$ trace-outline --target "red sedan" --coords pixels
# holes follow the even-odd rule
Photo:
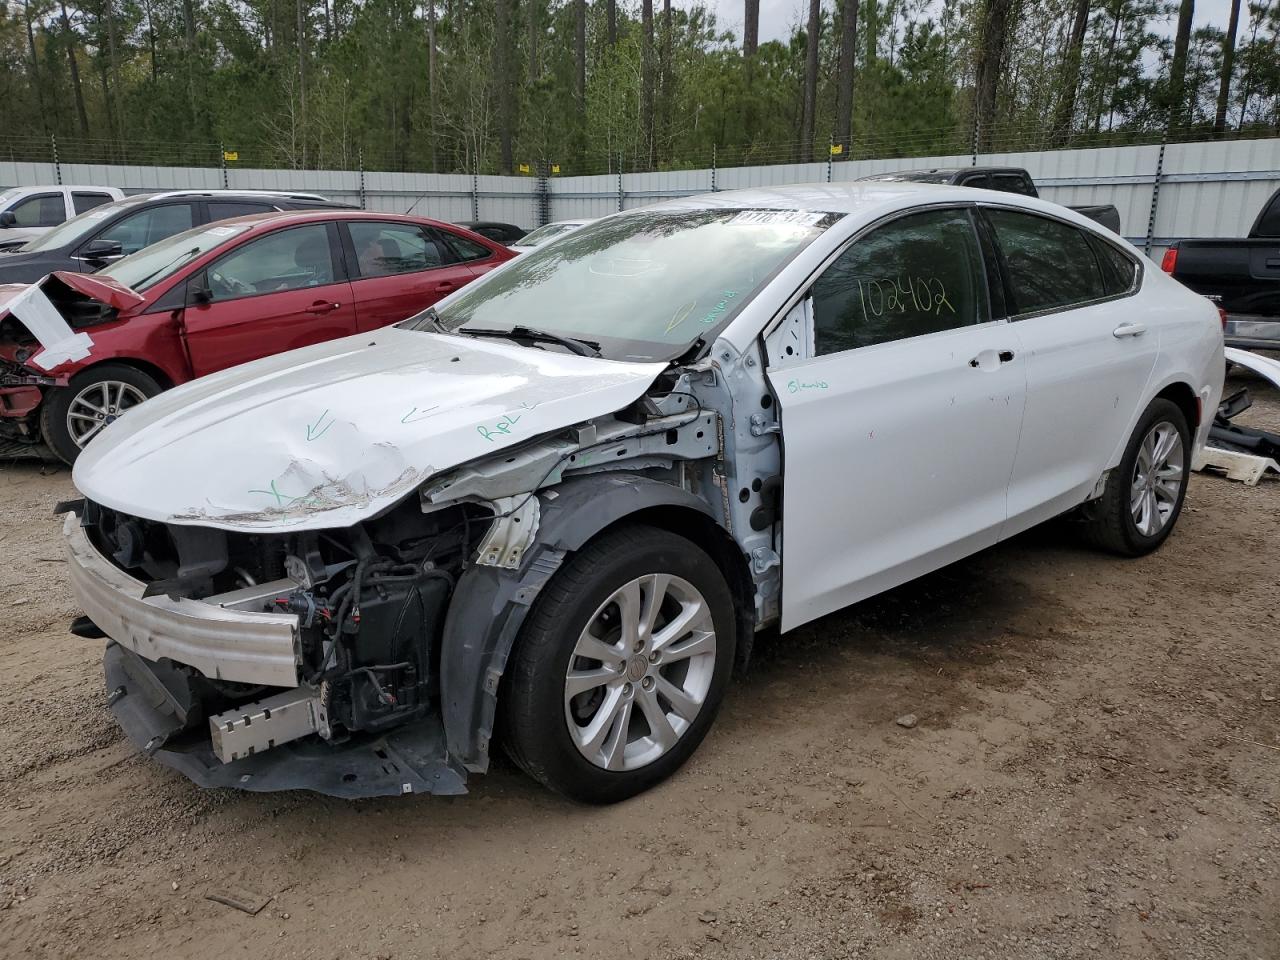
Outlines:
[[[48,446],[67,463],[107,424],[129,408],[167,388],[253,359],[393,324],[422,310],[514,255],[508,248],[466,230],[427,219],[369,212],[328,210],[263,214],[209,224],[158,242],[92,275],[54,273],[39,284],[36,305],[27,287],[0,287],[0,438]],[[41,350],[40,316],[52,306],[77,334],[70,351]]]

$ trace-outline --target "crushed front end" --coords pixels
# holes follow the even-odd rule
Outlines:
[[[252,790],[306,789],[346,797],[428,792],[448,795],[465,792],[465,769],[447,756],[438,695],[439,649],[444,617],[463,558],[489,526],[485,510],[469,503],[425,515],[408,503],[377,518],[347,529],[257,534],[161,523],[120,513],[86,500],[69,504],[64,528],[73,590],[86,615],[74,628],[78,634],[109,637],[105,663],[109,705],[132,742],[203,786],[230,786]]]

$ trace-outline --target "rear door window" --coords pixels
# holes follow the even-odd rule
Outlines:
[[[1012,298],[1011,313],[1019,315],[1063,309],[1107,296],[1100,266],[1089,241],[1079,229],[1051,218],[1011,210],[987,208],[985,214],[990,222],[1005,263],[1007,281]]]
[[[361,278],[387,276],[432,269],[444,265],[449,259],[447,252],[435,236],[417,225],[386,222],[348,221],[348,227],[356,257],[358,272]]]
[[[113,201],[113,197],[107,193],[74,191],[72,197],[75,213],[78,214]]]
[[[935,210],[904,216],[870,232],[853,243],[822,273],[811,289],[816,354],[823,355],[928,334],[987,321],[989,313],[984,267],[973,219],[967,208]]]

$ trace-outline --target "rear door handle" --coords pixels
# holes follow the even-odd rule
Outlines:
[[[437,292],[447,292],[455,289],[456,285],[453,281],[446,280],[438,282],[435,288]]]
[[[1129,337],[1138,337],[1143,335],[1147,331],[1144,324],[1127,322],[1121,324],[1113,330],[1113,336],[1118,339]]]
[[[1011,362],[1015,355],[1013,351],[1007,350],[996,351],[987,349],[969,361],[969,367],[991,370],[1000,364]]]
[[[341,304],[337,302],[325,301],[318,301],[306,308],[306,312],[318,315],[328,313],[340,308]]]

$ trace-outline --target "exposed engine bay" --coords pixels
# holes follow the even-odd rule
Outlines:
[[[94,546],[122,570],[147,583],[147,594],[201,600],[234,598],[236,609],[295,614],[298,686],[317,691],[318,709],[327,721],[317,728],[324,738],[339,741],[353,732],[380,731],[413,719],[435,705],[433,690],[443,613],[469,548],[486,527],[482,509],[467,504],[426,516],[406,503],[374,521],[347,530],[280,535],[236,534],[216,529],[170,526],[84,503],[80,520]],[[184,686],[193,708],[187,716],[187,728],[199,729],[204,722],[241,709],[275,691],[268,685],[204,675],[192,665],[175,664],[173,681]],[[259,737],[232,717],[211,729],[224,735],[214,747],[224,763],[250,755],[282,737],[269,735],[279,720],[268,713],[257,725],[268,732]]]
[[[349,527],[258,532],[146,519],[86,500],[66,504],[74,584],[87,615],[73,629],[82,635],[110,637],[106,664],[111,708],[142,749],[204,784],[263,789],[303,787],[346,796],[413,792],[462,793],[467,771],[485,769],[503,664],[536,594],[569,553],[607,525],[642,511],[678,510],[672,518],[699,516],[741,572],[747,631],[776,617],[780,589],[773,544],[780,456],[770,403],[751,416],[734,418],[725,371],[758,377],[759,365],[704,363],[662,375],[645,395],[621,411],[507,447],[498,454],[439,473],[388,509]],[[742,477],[728,454],[736,448],[751,471]],[[754,396],[768,396],[762,381]]]

